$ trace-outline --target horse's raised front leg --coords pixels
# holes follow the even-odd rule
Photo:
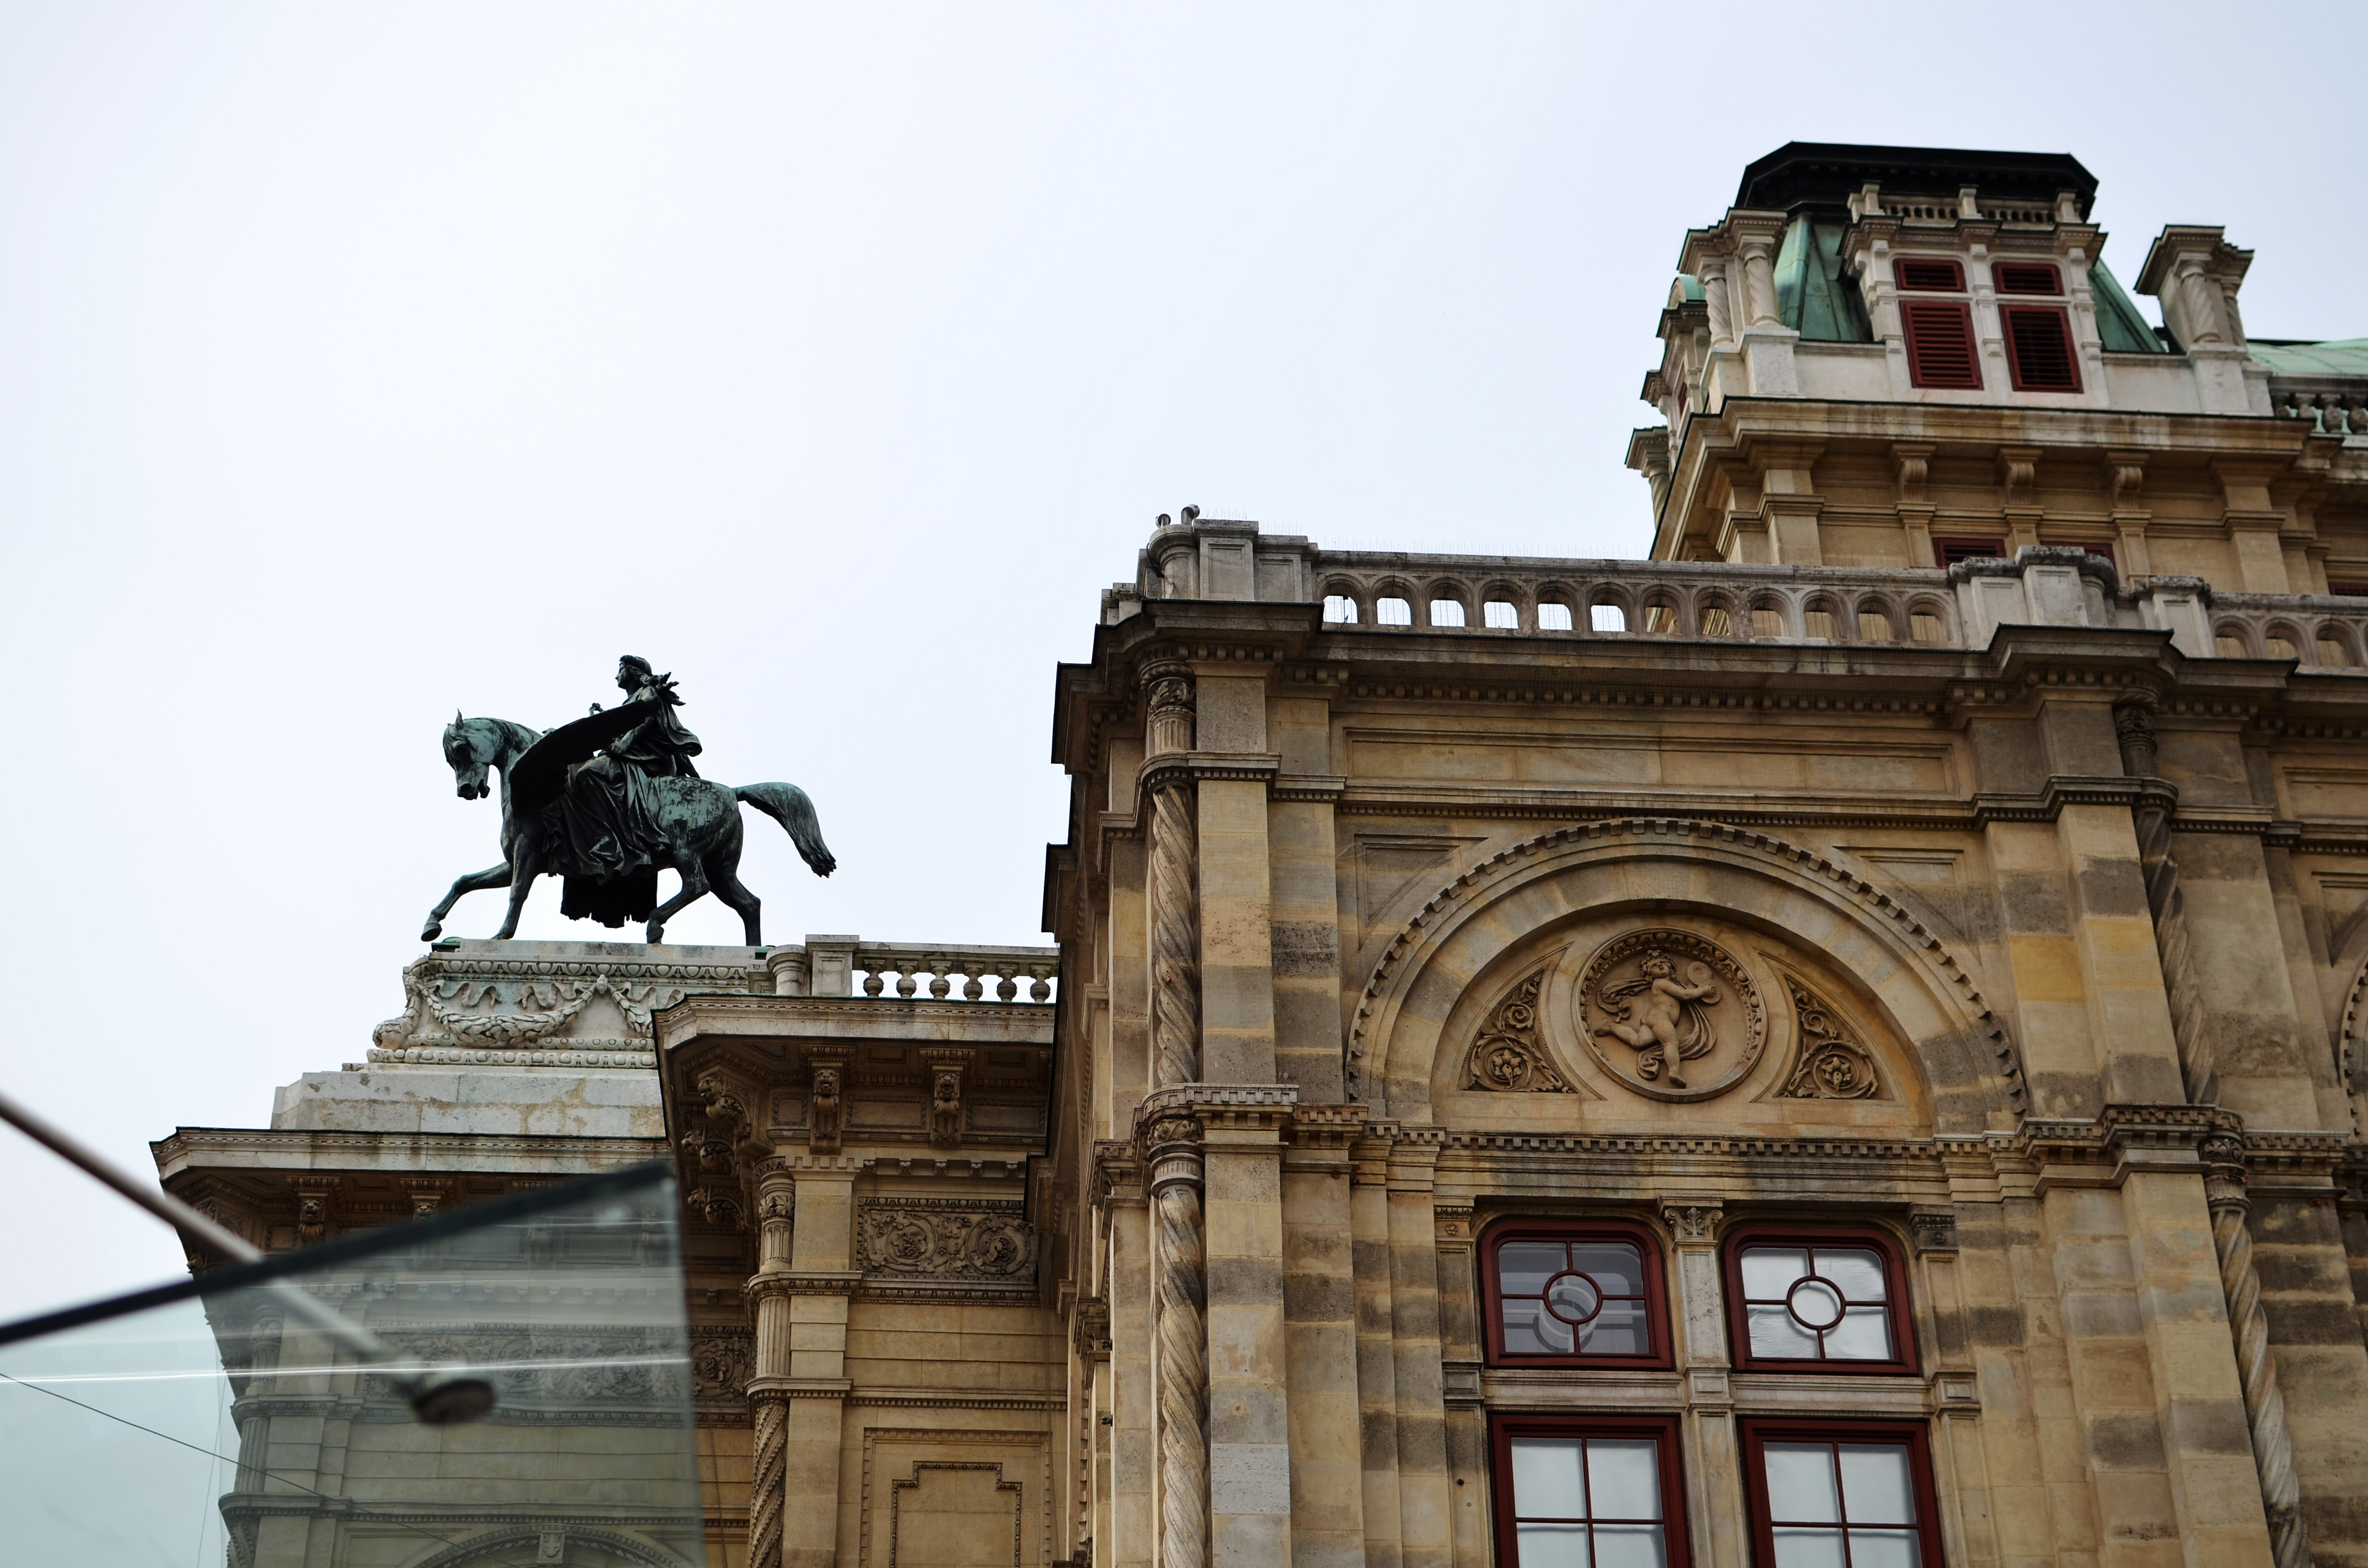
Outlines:
[[[441,935],[441,923],[460,898],[470,892],[501,888],[510,884],[512,874],[510,866],[506,863],[457,879],[446,895],[433,909],[422,931],[421,940],[432,942]]]
[[[665,923],[675,914],[711,891],[705,869],[695,855],[685,855],[677,866],[682,884],[677,895],[662,903],[653,914],[646,929],[646,941],[652,945],[663,942]]]

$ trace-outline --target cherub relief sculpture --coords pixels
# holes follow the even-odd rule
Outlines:
[[[1614,986],[1607,981],[1598,986],[1598,1002],[1615,1020],[1595,1028],[1595,1035],[1614,1037],[1638,1052],[1636,1074],[1649,1082],[1658,1079],[1666,1069],[1669,1085],[1681,1089],[1689,1086],[1678,1069],[1683,1062],[1708,1055],[1717,1045],[1716,1030],[1708,1010],[1721,1000],[1722,994],[1707,965],[1698,960],[1689,963],[1680,980],[1676,960],[1656,948],[1644,954],[1638,978]]]

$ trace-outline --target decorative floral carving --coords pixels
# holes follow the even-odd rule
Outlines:
[[[754,1370],[754,1334],[745,1328],[696,1326],[691,1329],[690,1358],[694,1398],[700,1401],[743,1401]]]
[[[1784,977],[1795,1009],[1799,1040],[1796,1061],[1776,1097],[1847,1099],[1881,1097],[1881,1080],[1873,1053],[1854,1040],[1838,1014],[1800,981],[1788,974]]]
[[[1016,1210],[943,1207],[935,1200],[881,1200],[866,1203],[860,1220],[859,1254],[865,1271],[906,1278],[1019,1281],[1032,1277],[1037,1245],[1036,1233]]]
[[[1662,1216],[1676,1240],[1681,1244],[1705,1244],[1713,1241],[1723,1210],[1718,1204],[1691,1203],[1674,1203],[1663,1206]]]
[[[1718,944],[1696,933],[1667,928],[1634,931],[1606,943],[1590,959],[1578,986],[1582,1032],[1589,1050],[1624,1085],[1656,1099],[1703,1099],[1733,1088],[1757,1064],[1765,1043],[1765,1006],[1748,972]],[[1617,1057],[1600,1043],[1608,1039],[1627,1049]]]
[[[1466,1087],[1509,1092],[1576,1092],[1552,1062],[1542,1039],[1539,1025],[1539,997],[1545,972],[1543,968],[1522,980],[1493,1008],[1475,1037],[1466,1061]]]

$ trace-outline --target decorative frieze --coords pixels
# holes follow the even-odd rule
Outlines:
[[[1627,933],[1605,944],[1591,956],[1579,984],[1583,1036],[1598,1062],[1623,1086],[1656,1099],[1687,1101],[1713,1097],[1738,1085],[1759,1062],[1766,1036],[1765,1008],[1752,977],[1729,952],[1704,936],[1679,929],[1653,928]]]
[[[1038,1237],[1022,1217],[1021,1205],[927,1199],[874,1199],[860,1204],[858,1223],[858,1256],[867,1278],[942,1281],[962,1280],[1019,1283],[1033,1279]]]

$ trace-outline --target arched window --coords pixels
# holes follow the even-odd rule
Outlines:
[[[1665,1366],[1671,1365],[1659,1253],[1650,1232],[1626,1223],[1515,1223],[1491,1231],[1483,1248],[1489,1357],[1497,1363],[1544,1366]]]
[[[1898,1250],[1889,1239],[1875,1232],[1793,1232],[1750,1226],[1738,1232],[1727,1244],[1725,1274],[1735,1366],[1743,1369],[1891,1373],[1914,1372],[1914,1346]]]

